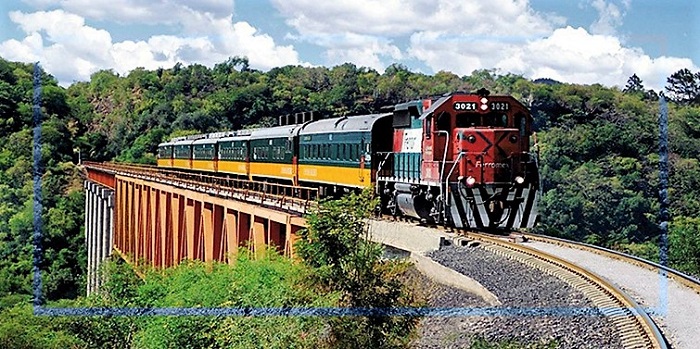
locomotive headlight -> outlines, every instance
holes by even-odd
[[[480,99],[480,101],[482,104],[486,104],[488,103],[488,99],[484,97]]]
[[[476,139],[474,135],[470,135],[467,137],[467,141],[472,144],[475,143]]]
[[[517,184],[523,184],[524,182],[524,178],[520,176],[516,176],[515,179],[514,179]]]
[[[480,107],[481,109],[485,111],[486,110],[488,109],[488,105],[486,104],[482,104]]]
[[[467,186],[471,187],[475,184],[476,180],[474,177],[470,176],[466,178],[465,182]]]

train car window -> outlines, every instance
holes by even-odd
[[[437,129],[440,130],[448,131],[450,130],[451,122],[451,114],[447,112],[441,112],[437,118]]]
[[[462,113],[457,115],[456,120],[456,127],[459,128],[482,127],[508,127],[508,115],[502,113],[492,112],[484,115],[472,113]]]
[[[432,134],[432,116],[428,116],[424,121],[425,138],[428,139],[430,139]]]
[[[523,113],[517,113],[515,119],[516,123],[516,127],[519,129],[521,137],[525,137],[527,132],[526,117]]]

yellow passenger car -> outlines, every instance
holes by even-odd
[[[192,169],[195,170],[210,172],[217,172],[217,139],[207,138],[192,141]]]

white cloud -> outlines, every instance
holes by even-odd
[[[39,9],[43,10],[60,8],[85,18],[99,20],[107,20],[122,23],[177,24],[186,24],[202,14],[207,14],[219,18],[224,18],[233,13],[233,0],[199,0],[195,1],[185,0],[156,0],[150,1],[134,0],[22,0],[26,3]]]
[[[550,78],[565,82],[588,84],[598,83],[609,86],[624,86],[628,78],[635,73],[644,80],[646,87],[661,90],[665,84],[665,77],[682,68],[698,69],[689,58],[663,57],[653,58],[645,54],[641,49],[625,47],[618,38],[613,36],[592,34],[582,28],[565,27],[553,31],[551,35],[542,38],[527,40],[507,40],[503,38],[481,37],[459,37],[448,33],[426,32],[415,33],[411,36],[409,52],[435,71],[448,70],[460,75],[467,75],[477,69],[485,69],[496,68],[503,73],[521,74],[529,78]]]
[[[620,8],[612,2],[607,2],[604,0],[593,0],[591,4],[598,13],[598,18],[590,27],[591,32],[595,34],[605,34],[612,35],[616,33],[616,28],[620,26],[625,15],[625,11],[630,7],[630,0],[622,0],[623,11]]]
[[[587,84],[599,83],[610,86],[623,86],[632,74],[636,74],[643,79],[647,87],[659,90],[665,85],[665,77],[682,68],[698,69],[690,59],[667,57],[652,58],[644,53],[641,49],[624,47],[618,38],[612,36],[591,34],[582,28],[565,27],[555,30],[549,37],[532,41],[523,46],[512,49],[508,58],[499,61],[495,66],[504,71],[522,74],[531,78],[552,78],[560,81]]]
[[[531,9],[526,0],[494,0],[487,2],[476,0],[453,1],[449,0],[344,0],[332,1],[302,0],[271,0],[276,7],[286,19],[287,23],[299,33],[291,36],[301,41],[305,41],[325,48],[331,64],[341,63],[338,59],[347,59],[381,70],[394,60],[409,56],[401,53],[397,45],[387,42],[394,38],[401,39],[418,35],[414,40],[426,42],[420,38],[433,37],[442,37],[441,32],[451,37],[486,36],[510,37],[508,36],[535,37],[551,32],[553,24],[563,23],[563,19],[553,15],[541,15]],[[433,55],[426,49],[418,48],[427,55]],[[446,48],[438,43],[433,43],[434,47]],[[446,61],[447,53],[438,60]]]
[[[198,26],[198,35],[177,36],[171,35],[157,35],[144,40],[114,42],[109,32],[86,25],[83,17],[61,10],[28,13],[14,11],[9,14],[10,18],[27,36],[21,40],[8,40],[0,43],[0,54],[7,59],[28,62],[40,61],[46,70],[58,78],[63,85],[76,80],[87,80],[93,71],[111,68],[120,73],[125,73],[137,67],[149,69],[172,66],[179,61],[185,64],[198,63],[210,66],[223,61],[232,56],[248,56],[252,68],[267,69],[282,65],[300,63],[297,52],[292,46],[278,46],[269,35],[263,34],[246,22],[233,22],[232,14],[222,17],[207,13],[197,13],[198,20],[207,24]]]
[[[551,21],[559,22],[559,18],[542,16],[533,11],[526,0],[494,0],[490,1],[468,0],[457,1],[445,0],[354,0],[321,1],[312,0],[271,0],[277,9],[287,18],[287,23],[303,35],[314,34],[346,32],[369,35],[398,36],[409,34],[418,31],[441,31],[445,30],[473,34],[508,35],[535,35],[551,31]]]

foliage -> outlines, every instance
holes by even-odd
[[[84,196],[78,170],[72,163],[74,145],[71,134],[78,123],[65,90],[57,85],[55,79],[42,72],[42,110],[43,121],[41,131],[42,138],[41,165],[44,170],[42,181],[44,234],[42,244],[44,248],[42,268],[44,279],[43,295],[49,299],[74,298],[79,295],[83,281],[85,253],[82,234]],[[0,267],[0,298],[10,295],[31,294],[32,241],[33,227],[32,140],[33,117],[32,110],[33,82],[32,77],[33,65],[8,62],[0,59]]]
[[[669,77],[667,79],[667,85],[665,89],[669,92],[671,98],[676,102],[680,104],[689,104],[700,105],[700,72],[693,73],[689,69],[685,68],[674,73]]]
[[[33,315],[31,305],[27,303],[20,303],[10,308],[0,309],[0,348],[25,349],[48,349],[79,348],[86,347],[84,342],[77,338],[69,331],[63,330],[59,324],[50,317],[38,317]]]
[[[49,318],[37,318],[32,316],[30,308],[18,305],[0,312],[0,343],[16,343],[21,346],[35,336],[44,335],[49,339],[26,348],[61,348],[68,347],[113,348],[312,348],[325,336],[326,326],[324,317],[268,316],[251,317],[240,316],[90,317],[64,317],[54,321]],[[329,307],[337,303],[337,296],[332,293],[317,293],[304,282],[309,271],[301,265],[270,251],[262,259],[252,260],[245,249],[241,249],[232,265],[188,262],[164,271],[149,271],[143,281],[136,276],[131,267],[116,260],[106,264],[110,277],[101,294],[88,298],[51,305],[67,307],[107,307],[118,308],[169,307],[208,308],[226,307],[255,308],[278,307]],[[24,325],[33,318],[36,325],[25,326],[21,336],[13,339],[12,330]]]
[[[679,269],[700,277],[700,218],[696,217],[680,217],[673,220],[670,225],[669,242],[669,261],[671,265]]]
[[[412,306],[414,302],[412,295],[398,279],[398,275],[405,270],[405,266],[381,259],[382,248],[377,244],[369,241],[366,221],[377,203],[371,199],[371,191],[366,191],[359,195],[351,194],[337,200],[323,202],[317,211],[307,217],[309,228],[301,232],[301,239],[296,245],[297,252],[305,264],[313,268],[315,283],[324,289],[341,292],[341,305],[353,308],[385,310],[395,307]],[[407,347],[414,333],[418,318],[410,317],[393,317],[380,315],[332,319],[329,344],[334,347],[390,348]]]
[[[170,138],[190,134],[270,125],[281,115],[312,111],[324,116],[371,113],[392,104],[453,91],[473,91],[485,86],[494,94],[510,93],[531,109],[537,134],[543,194],[538,231],[603,245],[651,258],[658,253],[658,103],[658,92],[646,89],[637,75],[632,75],[624,89],[561,83],[551,79],[529,80],[514,74],[500,74],[495,70],[478,70],[461,77],[447,71],[430,75],[414,72],[398,63],[381,72],[349,63],[334,67],[284,66],[265,72],[251,69],[246,57],[233,57],[210,68],[198,64],[151,70],[140,68],[122,76],[110,70],[96,71],[88,82],[77,82],[64,90],[52,76],[42,72],[42,137],[44,246],[43,273],[46,300],[78,297],[83,293],[86,258],[82,226],[84,198],[77,160],[112,161],[154,163],[157,144]],[[13,302],[25,302],[31,294],[32,223],[32,65],[0,60],[0,280],[0,308],[11,309]],[[319,273],[310,288],[337,292],[344,306],[383,306],[387,304],[411,304],[410,297],[389,281],[402,267],[376,261],[377,247],[356,245],[363,233],[362,210],[341,211],[344,207],[329,203],[330,213],[337,212],[336,220],[349,219],[345,228],[320,216],[315,224],[328,231],[308,241],[304,264]],[[700,106],[700,73],[682,69],[668,77],[665,91],[671,99],[669,106],[670,158],[670,207],[673,220],[669,234],[671,265],[695,274],[699,268],[697,230],[700,207]],[[103,338],[111,338],[116,347],[131,347],[145,325],[135,319],[96,319],[84,326],[93,334],[79,338],[93,348]],[[352,328],[372,345],[397,333],[409,333],[410,323],[380,317],[356,319]],[[114,298],[102,300],[127,306],[143,300],[132,285],[114,291]],[[327,343],[349,344],[339,320],[329,322],[334,336],[323,337]],[[403,345],[398,335],[380,345]],[[184,331],[192,325],[184,323],[174,326]],[[231,322],[232,328],[248,324]],[[358,204],[373,205],[356,198]],[[341,277],[351,276],[347,285]]]

